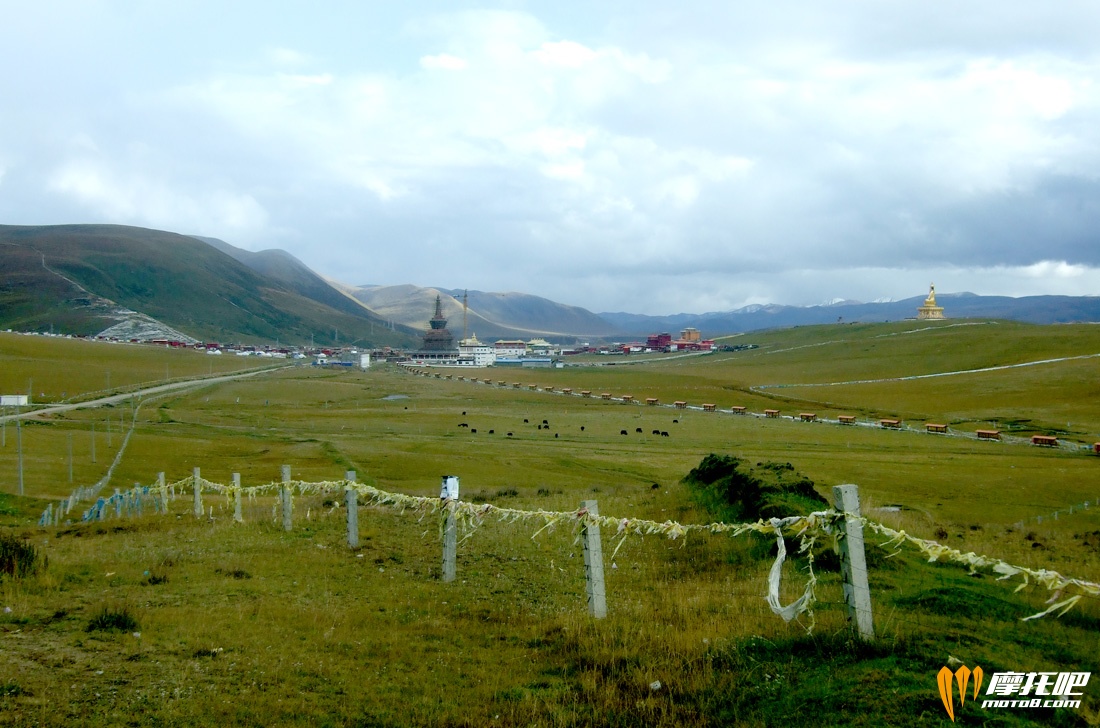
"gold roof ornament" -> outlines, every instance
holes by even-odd
[[[918,319],[926,320],[931,319],[945,319],[943,307],[937,306],[936,303],[934,282],[930,286],[930,292],[928,296],[924,301],[924,305],[918,308]]]

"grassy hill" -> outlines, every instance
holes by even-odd
[[[67,333],[94,334],[113,323],[110,303],[148,315],[195,338],[219,341],[253,341],[330,344],[339,341],[365,345],[402,344],[410,340],[408,333],[391,333],[381,321],[363,309],[348,305],[338,308],[294,288],[287,281],[265,276],[196,238],[166,232],[114,225],[68,225],[60,226],[0,226],[0,260],[19,274],[0,291],[0,327],[47,329],[48,325]]]
[[[335,310],[353,316],[361,316],[369,309],[335,288],[297,259],[285,251],[276,249],[253,252],[240,249],[214,238],[195,236],[200,240],[223,252],[269,279],[280,283],[292,290],[312,300],[330,307]]]
[[[817,601],[812,634],[806,616],[786,624],[763,600],[776,546],[774,537],[696,532],[676,540],[603,531],[609,617],[594,621],[586,613],[583,555],[569,521],[543,530],[545,516],[486,518],[459,545],[457,581],[441,582],[438,518],[373,504],[360,507],[360,548],[347,548],[341,493],[296,495],[293,531],[282,531],[270,495],[244,500],[244,524],[234,524],[226,497],[205,492],[203,518],[191,515],[191,493],[180,490],[167,515],[143,514],[41,529],[32,525],[45,505],[99,478],[119,449],[118,412],[85,409],[22,426],[28,496],[0,496],[0,530],[26,536],[50,561],[40,574],[17,581],[0,576],[0,645],[0,724],[171,724],[611,726],[803,726],[1092,725],[1100,712],[1100,686],[1089,681],[1081,708],[992,709],[969,697],[949,720],[937,690],[937,671],[961,663],[992,673],[1095,671],[1100,644],[1100,599],[1085,598],[1064,616],[1021,621],[1047,608],[1051,593],[1036,582],[1021,590],[989,569],[928,562],[924,554],[871,535],[867,554],[877,640],[867,645],[851,636],[831,537],[812,545]],[[961,432],[997,411],[1043,430],[1072,423],[1067,441],[1088,444],[1100,430],[1089,373],[1100,350],[1100,328],[987,321],[814,326],[736,337],[758,349],[690,357],[602,357],[562,370],[486,370],[478,374],[507,386],[412,375],[392,366],[341,372],[304,367],[151,400],[139,407],[133,436],[107,489],[184,478],[197,466],[208,480],[227,484],[236,471],[246,487],[277,481],[283,463],[303,482],[335,481],[353,469],[360,481],[394,492],[435,497],[442,472],[461,476],[463,500],[529,512],[572,512],[593,498],[609,518],[704,524],[720,517],[686,477],[715,454],[735,459],[755,481],[793,484],[828,499],[832,485],[856,483],[868,518],[959,550],[1096,582],[1100,580],[1099,458],[1083,451],[925,434],[919,424],[956,417]],[[181,352],[150,351],[164,360],[109,358],[134,347],[0,336],[0,366],[15,389],[42,368],[71,393],[131,366],[148,378]],[[915,431],[732,415],[734,404],[764,409],[915,417]],[[792,533],[779,596],[785,605],[802,594],[809,564]],[[61,346],[102,346],[97,376],[67,381]],[[561,387],[660,398],[661,407],[562,395]],[[12,493],[15,458],[11,423],[0,456],[0,492]],[[717,403],[726,413],[668,407],[675,400]],[[72,448],[77,476],[68,481],[68,448]],[[1043,361],[1033,366],[952,374]],[[89,458],[96,437],[100,463]]]

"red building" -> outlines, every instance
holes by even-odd
[[[670,333],[664,333],[652,334],[647,337],[646,346],[647,349],[664,350],[670,345],[672,338]]]

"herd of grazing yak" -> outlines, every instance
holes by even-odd
[[[458,424],[458,428],[465,428],[475,435],[479,431],[475,428],[471,428],[468,422],[463,422]],[[657,436],[670,437],[669,432],[657,429],[653,429],[652,434]],[[544,429],[549,430],[550,426],[547,419],[543,419],[541,423],[537,425],[537,429],[542,430]],[[629,434],[628,429],[621,429],[619,435],[628,436]],[[639,427],[634,430],[639,434],[643,434],[643,429]],[[507,431],[506,436],[510,437],[514,436],[513,431]],[[523,420],[523,424],[530,424],[529,418]],[[489,429],[488,434],[495,434],[495,429]],[[579,430],[585,432],[585,426],[581,425]],[[673,424],[678,424],[678,419],[672,419]],[[553,437],[558,438],[559,434],[555,432]],[[468,412],[464,411],[461,414],[465,416]]]

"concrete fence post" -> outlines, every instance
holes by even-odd
[[[443,551],[442,580],[447,583],[454,580],[456,576],[457,540],[457,528],[455,512],[460,495],[460,485],[458,477],[450,475],[442,475],[440,498],[444,507],[443,522]]]
[[[241,482],[240,473],[232,473],[232,478],[234,505],[234,511],[233,518],[234,522],[243,523],[242,508]]]
[[[349,548],[353,549],[358,548],[359,544],[358,512],[357,491],[353,485],[356,480],[356,471],[347,471],[345,477],[349,484],[345,488],[345,496],[347,515],[347,541]]]
[[[607,617],[606,592],[603,564],[601,535],[598,522],[585,520],[582,527],[584,561],[585,565],[587,601],[589,614],[594,618],[601,619]],[[581,502],[581,508],[594,519],[598,517],[598,500],[587,500]]]
[[[196,518],[202,518],[204,511],[202,504],[201,492],[202,488],[200,471],[200,467],[193,467],[193,513]]]
[[[289,532],[292,530],[292,498],[290,481],[291,481],[291,465],[282,465],[282,472],[281,504],[282,516],[282,523],[284,531]]]
[[[168,496],[167,489],[165,485],[165,472],[158,472],[157,477],[157,486],[159,494],[159,502],[158,511],[167,514],[168,510]]]
[[[451,582],[455,580],[457,569],[456,563],[457,559],[457,534],[456,519],[454,511],[454,501],[444,503],[445,510],[442,577],[443,582]]]
[[[844,595],[848,608],[849,623],[853,623],[860,637],[867,641],[874,641],[872,613],[858,487],[848,484],[833,487],[834,507],[846,515],[838,524],[840,532],[840,556]]]

